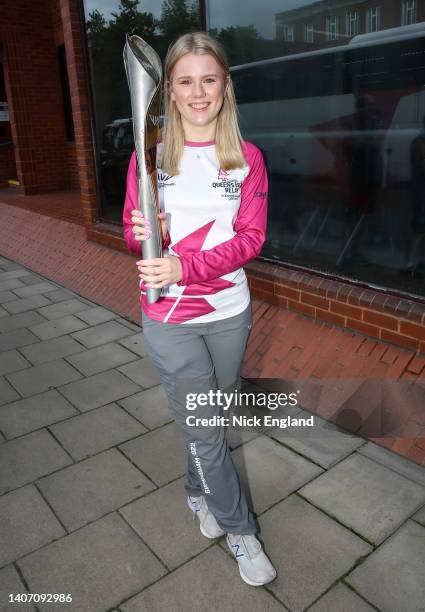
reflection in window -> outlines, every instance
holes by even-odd
[[[375,32],[379,31],[380,27],[379,23],[380,11],[380,7],[376,6],[368,9],[367,12],[367,32]]]
[[[402,25],[410,25],[416,23],[416,4],[415,0],[402,0]]]
[[[129,158],[134,148],[130,98],[123,60],[123,50],[126,34],[138,34],[145,40],[164,58],[169,44],[182,33],[200,29],[199,5],[197,1],[189,0],[166,0],[162,2],[130,0],[84,0],[86,32],[94,111],[95,143],[98,181],[101,200],[101,215],[104,219],[121,222],[125,191],[125,181]],[[149,6],[152,10],[144,10]]]
[[[308,43],[313,43],[314,41],[314,35],[313,24],[309,23],[304,25],[304,41]]]
[[[326,17],[326,36],[327,40],[337,40],[338,36],[338,17],[335,15],[331,16]]]
[[[339,36],[337,41],[327,42],[325,25],[329,10],[329,0],[287,2],[288,9],[276,11],[275,0],[237,0],[230,5],[227,0],[208,0],[208,27],[224,44],[230,57],[243,136],[257,145],[264,152],[269,174],[269,224],[262,256],[268,260],[314,269],[380,286],[425,296],[425,57],[425,23],[409,25],[400,33],[401,3],[381,3],[381,15],[377,3],[373,3],[374,11],[367,13],[371,2],[355,1],[355,10],[347,9],[347,0],[332,0],[333,14],[345,20],[347,13],[358,14],[351,22],[351,35]],[[314,44],[296,35],[294,42],[283,41],[283,25],[291,23],[297,32],[305,32],[305,24],[313,24]],[[375,29],[385,24],[386,30],[365,35],[369,16]],[[236,3],[241,9],[238,13],[232,9]]]
[[[285,41],[292,42],[294,41],[294,26],[285,24],[283,26],[283,36]]]
[[[358,34],[359,33],[358,28],[358,24],[359,20],[358,13],[357,11],[353,12],[347,12],[346,15],[346,33],[348,37],[352,37]]]

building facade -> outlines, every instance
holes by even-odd
[[[164,2],[127,0],[5,0],[0,29],[0,190],[20,190],[25,196],[67,190],[80,192],[77,216],[89,239],[125,251],[121,223],[126,171],[133,144],[131,110],[122,57],[126,33],[139,33],[164,56],[171,41],[184,32],[203,28],[219,39],[228,51],[244,137],[261,147],[268,167],[270,187],[268,235],[260,258],[247,267],[252,294],[287,308],[417,350],[425,350],[425,3],[414,0],[302,0],[251,2],[216,0],[168,0]]]

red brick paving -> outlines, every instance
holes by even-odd
[[[71,193],[26,197],[15,195],[7,199],[0,194],[0,254],[21,264],[88,299],[114,311],[140,325],[138,277],[134,256],[88,241],[80,217],[72,223],[63,219],[63,209],[52,219],[53,209],[64,206],[67,197],[76,197]],[[254,300],[254,323],[244,360],[242,375],[248,378],[274,378],[307,380],[311,377],[322,380],[355,378],[412,379],[425,379],[425,357],[410,351],[328,323],[322,322],[259,300]],[[406,436],[398,438],[370,438],[375,442],[420,464],[425,466],[425,409],[408,427],[419,437]],[[29,210],[31,201],[35,202],[37,197],[37,212]],[[328,406],[323,409],[323,416],[329,416],[330,410]]]

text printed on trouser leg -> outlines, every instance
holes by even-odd
[[[197,455],[196,445],[194,442],[190,442],[190,452],[193,456],[195,465],[203,486],[204,490],[205,493],[210,494],[211,494],[211,492],[207,484],[202,468],[199,457]]]

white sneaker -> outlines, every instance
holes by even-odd
[[[264,552],[260,543],[254,534],[244,535],[235,535],[228,533],[226,537],[227,544],[237,560],[241,577],[246,583],[252,586],[260,586],[268,583],[275,579],[277,574],[275,569]]]
[[[218,524],[215,518],[209,510],[206,500],[203,496],[197,497],[188,496],[188,507],[192,510],[194,521],[197,514],[200,521],[200,531],[205,537],[212,539],[220,537],[226,533]]]

